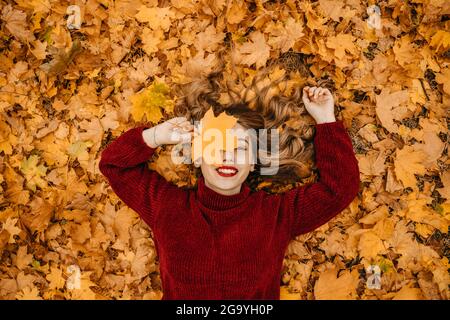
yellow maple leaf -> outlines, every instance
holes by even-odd
[[[393,120],[400,120],[404,118],[408,110],[406,105],[408,102],[409,96],[407,90],[392,92],[391,93],[389,89],[383,88],[381,93],[376,96],[376,113],[382,124],[388,131],[393,132],[398,132],[398,126]]]
[[[19,246],[19,248],[17,251],[16,260],[15,264],[17,268],[22,269],[23,269],[29,265],[33,260],[33,255],[27,253],[27,247],[26,245],[24,246]]]
[[[194,161],[203,155],[203,161],[209,164],[217,163],[221,162],[220,156],[217,149],[226,150],[234,149],[237,144],[237,136],[235,135],[230,136],[227,130],[232,128],[237,122],[237,118],[233,116],[227,115],[224,111],[216,117],[211,107],[201,120],[198,135],[194,137],[192,144],[192,160]]]
[[[149,56],[153,53],[158,52],[160,43],[163,41],[164,37],[164,32],[161,30],[153,30],[149,28],[144,28],[142,34],[143,49]]]
[[[300,293],[290,292],[287,286],[281,286],[280,289],[280,300],[301,300],[301,295]]]
[[[140,22],[148,23],[150,27],[154,30],[161,29],[165,31],[168,31],[171,25],[171,19],[176,15],[172,12],[170,7],[161,8],[159,7],[151,7],[149,8],[143,5],[138,9],[139,12],[135,15],[136,19]]]
[[[51,271],[50,273],[46,275],[46,278],[49,282],[49,288],[52,289],[59,289],[63,288],[65,284],[65,280],[62,275],[62,270],[56,267],[51,266]]]
[[[41,296],[39,296],[39,291],[36,286],[33,285],[31,289],[29,286],[25,287],[22,291],[16,294],[16,299],[19,300],[43,300]]]
[[[35,57],[40,60],[45,59],[47,53],[46,51],[48,43],[46,42],[42,42],[38,40],[37,40],[32,44],[34,45],[34,49],[30,50]]]
[[[421,290],[422,289],[413,287],[411,286],[413,285],[409,284],[407,285],[402,287],[395,295],[392,300],[423,300],[424,298]]]
[[[232,1],[232,2],[228,8],[226,15],[227,19],[227,23],[232,24],[237,24],[241,22],[246,16],[248,11],[247,10],[247,6],[246,8],[245,2],[236,1]]]
[[[46,13],[50,11],[51,9],[51,5],[49,0],[17,0],[16,2],[19,6],[24,8],[31,9],[36,13]]]
[[[10,126],[4,121],[0,121],[0,154],[3,150],[3,152],[8,155],[11,155],[13,151],[13,147],[17,142],[17,137],[12,134]]]
[[[386,253],[386,249],[381,239],[372,231],[369,231],[362,234],[360,240],[358,247],[361,256],[367,259],[373,258],[377,258],[377,255]]]
[[[268,30],[270,33],[270,37],[268,43],[275,49],[281,48],[280,49],[282,53],[286,52],[293,47],[297,40],[298,40],[304,36],[303,29],[303,24],[290,17],[284,23],[278,22],[277,24],[273,24],[269,25]]]
[[[84,161],[85,162],[89,160],[89,154],[88,147],[90,147],[93,145],[92,141],[87,140],[89,141],[77,141],[71,144],[68,149],[68,154],[73,157],[79,159],[77,160],[81,163],[80,164]]]
[[[66,286],[68,290],[66,292],[68,298],[74,300],[94,300],[97,298],[95,292],[90,288],[98,285],[90,280],[90,277],[93,272],[91,271],[84,272],[82,273],[76,270],[66,281]]]
[[[395,173],[398,179],[403,183],[404,187],[410,187],[413,189],[417,189],[416,180],[414,174],[424,174],[426,171],[425,167],[422,163],[425,161],[426,155],[422,150],[416,150],[411,146],[406,146],[402,149],[397,151],[396,158],[394,161],[394,167]]]
[[[8,242],[9,243],[14,243],[15,241],[14,236],[19,234],[21,231],[21,229],[15,226],[18,220],[17,218],[13,219],[14,218],[9,217],[3,225],[3,230],[9,231],[8,232],[10,236]]]
[[[443,90],[446,94],[450,95],[450,68],[446,68],[448,69],[444,69],[441,73],[436,74],[436,80],[438,83],[443,85]]]
[[[331,49],[335,49],[334,55],[339,59],[343,59],[346,54],[346,52],[350,53],[352,55],[356,55],[358,51],[357,48],[354,43],[355,39],[351,34],[344,34],[340,33],[335,36],[328,37],[326,42],[326,46]]]
[[[435,48],[435,52],[442,51],[444,51],[450,48],[450,32],[449,32],[442,30],[438,30],[433,36],[431,39],[430,44],[431,47]]]
[[[47,187],[47,183],[43,178],[46,174],[47,168],[43,165],[37,165],[39,161],[39,157],[36,155],[31,155],[28,159],[24,159],[21,163],[20,168],[21,172],[24,174],[27,181],[26,184],[27,188],[28,188],[34,192],[36,192],[36,185],[43,189]]]
[[[431,226],[439,230],[443,233],[446,233],[450,224],[445,218],[438,213],[427,206],[428,200],[426,199],[416,199],[418,193],[412,192],[407,197],[408,202],[408,206],[406,209],[406,217],[416,222],[426,224]]]
[[[315,8],[313,8],[313,4],[308,2],[301,2],[299,6],[300,6],[301,10],[305,12],[306,19],[307,21],[307,25],[310,30],[322,30],[326,29],[325,23],[328,19],[329,18],[323,16],[315,11]]]
[[[350,272],[349,270],[344,270],[337,278],[337,269],[335,268],[322,272],[315,284],[314,289],[314,295],[317,300],[344,300],[355,299],[357,295],[356,291],[359,281],[359,275],[357,270],[355,269]]]
[[[156,123],[163,117],[162,113],[161,108],[168,112],[173,112],[174,105],[173,101],[168,97],[169,89],[167,85],[159,81],[155,81],[147,88],[141,92],[131,97],[131,100],[133,105],[131,113],[135,121],[141,121],[144,115],[146,115],[147,120],[151,122]]]
[[[255,63],[258,69],[265,65],[270,55],[270,46],[268,46],[265,39],[264,34],[259,31],[254,31],[250,36],[251,42],[247,42],[242,45],[239,49],[238,55],[239,53],[238,59],[240,59],[240,63],[250,66]]]

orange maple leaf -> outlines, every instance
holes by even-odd
[[[237,118],[233,116],[228,115],[224,112],[221,113],[216,117],[213,112],[211,107],[201,120],[198,135],[194,137],[192,144],[192,160],[198,159],[199,157],[203,156],[203,160],[209,164],[220,163],[220,154],[216,151],[234,149],[237,145],[237,135],[231,135],[231,132],[227,132],[227,129],[231,129],[237,122]]]

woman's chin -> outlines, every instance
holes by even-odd
[[[215,179],[214,184],[215,185],[219,188],[222,189],[232,189],[236,187],[238,183],[239,179],[239,175],[237,174],[233,176],[229,177],[221,176],[220,174],[216,174],[214,178]]]

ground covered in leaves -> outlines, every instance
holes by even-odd
[[[374,2],[361,0],[278,1],[200,0],[118,0],[63,1],[59,0],[0,0],[0,299],[160,299],[162,294],[157,259],[149,228],[115,195],[97,168],[101,150],[124,131],[142,122],[156,123],[171,114],[173,103],[170,88],[172,84],[188,82],[209,72],[217,62],[219,52],[225,52],[229,74],[225,79],[239,91],[251,81],[257,71],[273,60],[280,62],[269,76],[271,81],[289,72],[289,81],[276,89],[288,95],[294,86],[325,84],[336,96],[337,113],[349,130],[360,167],[362,184],[359,195],[348,208],[326,225],[291,242],[287,251],[280,285],[284,299],[449,299],[449,253],[450,181],[448,153],[448,113],[450,102],[450,3],[445,0],[377,1],[380,11],[379,29],[369,23],[374,13],[366,10]],[[171,166],[162,150],[153,167],[181,186],[192,183],[191,170]],[[69,30],[67,7],[74,4],[80,7],[81,28]],[[278,188],[262,181],[260,187]]]

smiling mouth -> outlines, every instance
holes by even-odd
[[[234,167],[228,166],[222,166],[216,169],[216,170],[220,176],[227,177],[231,177],[236,175],[238,171],[238,169]]]

